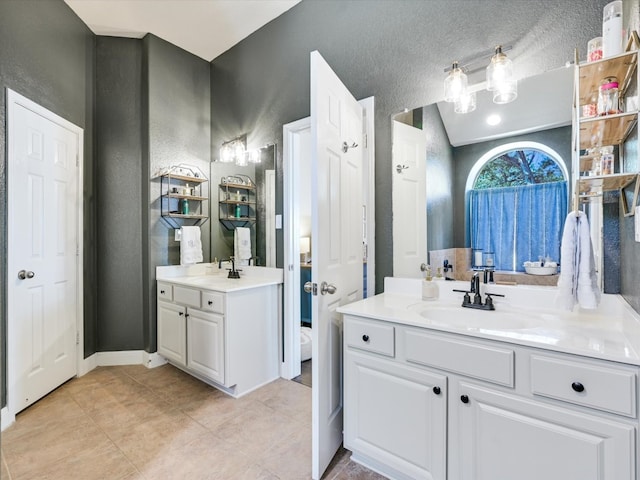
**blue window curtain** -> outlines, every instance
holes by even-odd
[[[511,187],[472,190],[468,191],[469,219],[471,247],[495,252],[495,269],[509,271],[524,271],[523,262],[528,261],[537,261],[540,256],[545,257],[549,256],[553,261],[559,261],[562,230],[567,211],[567,181]]]

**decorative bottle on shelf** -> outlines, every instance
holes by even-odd
[[[623,21],[622,16],[623,4],[622,0],[616,0],[606,5],[603,10],[603,22],[602,49],[603,57],[608,57],[622,53],[623,49],[623,28],[622,30]]]
[[[182,204],[181,213],[184,215],[188,215],[189,213],[189,205],[188,198],[187,200],[186,198],[182,200]]]

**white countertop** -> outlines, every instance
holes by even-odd
[[[218,269],[218,264],[197,264],[188,266],[164,266],[156,267],[156,280],[205,290],[216,291],[225,293],[279,284],[283,283],[283,269],[276,268],[249,266],[240,266],[240,279],[229,279],[227,270],[224,264],[222,269]]]
[[[487,291],[504,294],[505,298],[494,297],[495,311],[485,311],[462,307],[463,293],[453,292],[452,289],[468,289],[468,282],[438,282],[440,293],[439,300],[425,301],[421,300],[420,279],[385,279],[385,293],[337,308],[341,313],[441,331],[501,341],[640,366],[640,316],[618,295],[604,295],[597,310],[582,310],[577,307],[571,312],[554,308],[556,292],[555,287],[482,285]]]

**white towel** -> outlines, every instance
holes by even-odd
[[[202,245],[201,240],[201,232],[200,227],[194,226],[181,226],[180,253],[180,265],[188,265],[197,263],[203,261]]]
[[[595,309],[600,301],[600,293],[597,286],[597,281],[595,273],[595,264],[587,216],[581,212],[570,212],[566,218],[563,232],[561,248],[561,271],[558,283],[558,289],[557,306],[571,311],[577,302],[580,307],[587,309]]]
[[[236,227],[234,233],[234,254],[236,265],[249,265],[249,260],[252,256],[251,231],[248,227]]]

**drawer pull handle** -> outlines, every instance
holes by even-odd
[[[165,290],[161,290],[160,292],[163,296],[165,294]]]
[[[183,316],[185,314],[183,312],[179,312],[178,314],[179,316]]]
[[[460,398],[461,402],[465,404],[469,403],[469,397],[466,395],[462,395]]]
[[[441,391],[441,388],[438,386],[434,386],[433,389],[433,393],[437,395],[440,395]]]
[[[208,303],[208,304],[210,307],[213,303],[213,301],[209,300]]]
[[[369,342],[369,336],[365,334],[362,336],[362,340],[365,342]]]
[[[579,393],[584,391],[585,389],[584,385],[582,383],[578,382],[573,382],[571,386],[574,391]]]

